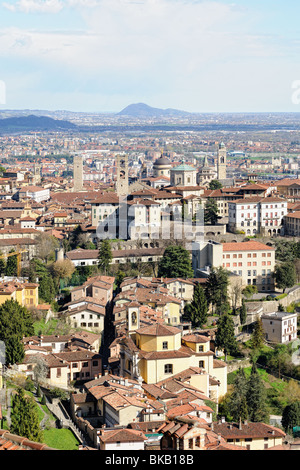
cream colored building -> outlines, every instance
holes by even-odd
[[[297,340],[297,313],[277,312],[272,312],[261,316],[264,331],[266,336],[266,340],[275,343],[285,344]]]
[[[232,274],[241,278],[243,286],[252,285],[256,285],[259,291],[270,291],[274,290],[274,280],[273,275],[275,267],[275,248],[257,241],[252,240],[244,242],[219,243],[215,242],[206,242],[198,243],[198,249],[195,248],[193,252],[193,267],[196,277],[208,277],[211,269],[214,268],[222,267]]]
[[[256,285],[259,291],[274,291],[274,281],[273,274],[275,266],[275,248],[256,241],[248,241],[246,242],[223,243],[223,261],[222,266],[228,270],[241,277],[244,285]]]
[[[294,211],[296,212],[286,214],[283,219],[284,230],[284,234],[287,235],[295,237],[299,237],[300,235],[300,211]]]
[[[173,376],[181,372],[190,367],[198,367],[208,374],[214,379],[217,386],[217,390],[211,390],[204,377],[199,377],[201,387],[209,387],[204,390],[201,388],[202,392],[211,398],[216,400],[227,392],[227,367],[225,362],[221,361],[215,361],[213,352],[210,349],[210,341],[209,337],[198,335],[192,335],[182,336],[182,331],[175,327],[171,327],[165,324],[158,323],[138,329],[138,321],[134,332],[134,327],[131,328],[131,336],[126,336],[120,343],[120,374],[135,379],[142,377],[143,381],[148,384],[155,384]]]
[[[281,446],[285,437],[285,433],[279,428],[262,423],[249,422],[239,423],[240,424],[234,423],[221,422],[219,423],[213,423],[212,427],[213,431],[219,435],[225,440],[227,444],[231,444],[236,446],[240,446],[248,450],[265,450],[273,448],[271,447]]]

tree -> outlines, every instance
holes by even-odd
[[[254,294],[258,292],[258,290],[257,286],[253,285],[249,284],[251,285],[247,285],[242,291],[243,295],[248,299],[250,299],[253,295]]]
[[[105,274],[106,274],[109,268],[110,264],[112,260],[112,253],[110,241],[108,239],[105,239],[101,240],[100,245],[98,256],[98,265],[101,270],[103,270]]]
[[[193,301],[185,306],[184,310],[185,316],[188,320],[192,322],[192,327],[202,327],[207,320],[207,315],[208,309],[207,302],[204,290],[200,284],[195,285]]]
[[[31,259],[29,267],[29,274],[28,272],[30,282],[39,282],[39,299],[45,302],[50,303],[54,301],[56,293],[55,284],[54,286],[53,276],[50,272],[48,267],[39,259]]]
[[[50,275],[46,276],[44,276],[46,275],[42,276],[39,282],[39,296],[40,300],[42,299],[43,301],[47,303],[51,303],[53,302],[55,298],[56,292],[53,279]]]
[[[251,344],[252,348],[257,349],[261,349],[264,343],[265,336],[265,332],[263,328],[262,320],[258,317],[257,318],[254,327],[251,339]]]
[[[18,388],[12,399],[12,408],[11,421],[10,432],[26,438],[32,441],[39,442],[43,442],[43,434],[40,428],[39,423],[39,419],[37,406],[33,398],[26,396],[24,391],[22,388]]]
[[[239,278],[237,279],[233,279],[233,280],[230,285],[231,301],[233,312],[236,313],[237,307],[240,302],[242,291],[242,283],[240,279]]]
[[[0,276],[4,275],[6,271],[6,263],[4,257],[3,259],[3,254],[0,250]]]
[[[69,237],[69,242],[71,249],[75,249],[83,246],[87,241],[87,237],[86,233],[83,232],[81,225],[78,225],[71,233]]]
[[[209,189],[213,190],[220,189],[223,187],[222,183],[218,180],[211,180],[209,183]]]
[[[244,325],[247,319],[247,312],[246,305],[244,300],[242,300],[242,305],[240,309],[239,316],[240,314],[240,321],[241,325]]]
[[[220,267],[218,268],[213,268],[210,273],[207,279],[205,286],[205,293],[207,297],[208,304],[211,304],[213,309],[213,313],[228,313],[229,308],[228,297],[228,282],[229,284],[228,276],[228,272],[224,268]]]
[[[7,259],[5,271],[6,276],[12,277],[16,277],[18,273],[18,258],[17,253],[15,256],[11,256],[7,257]],[[16,251],[13,249],[11,249],[9,253],[13,253]]]
[[[278,369],[278,377],[280,378],[282,369],[285,365],[285,364],[289,362],[290,358],[286,345],[278,344],[274,347],[273,353],[270,360],[269,361],[269,366],[274,369]]]
[[[248,387],[247,379],[245,375],[244,369],[239,369],[236,375],[235,380],[233,386],[233,391],[230,398],[230,402],[229,407],[231,416],[235,422],[243,421],[248,419],[247,393]]]
[[[33,364],[35,364],[33,370],[35,380],[38,384],[38,389],[40,388],[39,383],[45,380],[49,369],[45,360],[42,356],[38,355],[35,355],[32,359]]]
[[[223,314],[219,319],[217,324],[217,328],[215,340],[215,344],[216,348],[224,351],[225,357],[225,362],[227,359],[227,354],[236,354],[238,348],[234,332],[234,324],[232,318],[227,314]]]
[[[65,260],[56,261],[52,266],[52,270],[54,277],[57,283],[61,279],[70,279],[75,270],[75,267],[71,260],[67,259],[63,259]]]
[[[292,287],[296,284],[297,280],[296,271],[295,265],[291,262],[286,262],[279,265],[275,266],[274,275],[276,284],[279,289],[283,289],[284,293],[287,287],[288,288]]]
[[[37,255],[40,259],[46,263],[47,263],[50,258],[50,257],[54,257],[55,250],[59,245],[59,243],[57,239],[51,235],[45,232],[44,234],[42,231],[36,239],[37,243]]]
[[[290,404],[285,407],[282,414],[282,425],[286,433],[292,433],[293,427],[298,426],[300,426],[300,403],[299,401]]]
[[[0,341],[3,341],[5,345],[5,361],[7,365],[23,361],[24,355],[24,348],[21,341],[24,336],[31,336],[34,334],[33,321],[29,311],[14,300],[7,300],[2,304],[0,306]]]
[[[124,271],[120,270],[118,270],[115,277],[115,283],[117,287],[118,291],[120,289],[120,285],[121,285],[123,281],[126,276],[126,273]]]
[[[167,247],[159,263],[158,270],[158,277],[164,277],[175,278],[179,277],[184,278],[192,278],[194,274],[193,273],[192,265],[189,252],[184,248],[178,245],[179,246],[171,246]]]
[[[218,208],[217,204],[215,200],[211,198],[208,198],[208,199],[205,206],[204,213],[204,222],[205,224],[216,225],[219,219],[218,212]]]
[[[300,259],[298,258],[294,260],[295,269],[296,271],[297,283],[299,283],[300,281]]]
[[[249,419],[252,422],[265,422],[268,418],[266,403],[266,395],[264,386],[261,378],[257,370],[255,362],[252,366],[251,373],[250,377],[248,381],[248,386],[246,395],[247,401],[247,407]]]

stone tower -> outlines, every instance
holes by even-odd
[[[126,155],[117,155],[117,172],[116,191],[119,197],[124,197],[128,195],[129,182],[128,179],[128,156]]]
[[[74,156],[73,159],[73,181],[74,179],[73,186],[73,190],[74,192],[81,191],[83,188],[83,158],[80,156]]]
[[[217,179],[220,180],[225,180],[226,178],[226,156],[227,156],[226,152],[226,148],[224,143],[223,142],[219,144],[217,156]]]
[[[39,163],[35,163],[34,166],[34,174],[33,181],[34,179],[34,184],[39,184],[41,181],[41,167]]]

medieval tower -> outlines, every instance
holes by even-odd
[[[226,178],[226,163],[227,165],[226,158],[227,154],[226,153],[226,148],[224,143],[223,142],[219,144],[217,155],[217,179],[220,180],[225,180]]]
[[[124,197],[128,195],[129,182],[128,175],[128,156],[126,155],[117,155],[117,172],[116,191],[119,197]]]
[[[73,190],[74,192],[83,190],[83,158],[80,156],[74,156],[73,159]]]

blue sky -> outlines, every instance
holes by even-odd
[[[299,111],[300,105],[292,101],[292,84],[300,79],[300,5],[294,0],[242,0],[238,1],[212,0],[0,0],[0,81],[6,87],[5,103],[0,104],[0,109],[65,109],[75,111],[100,112],[119,111],[130,103],[143,102],[155,107],[180,109],[197,112],[264,112]]]

